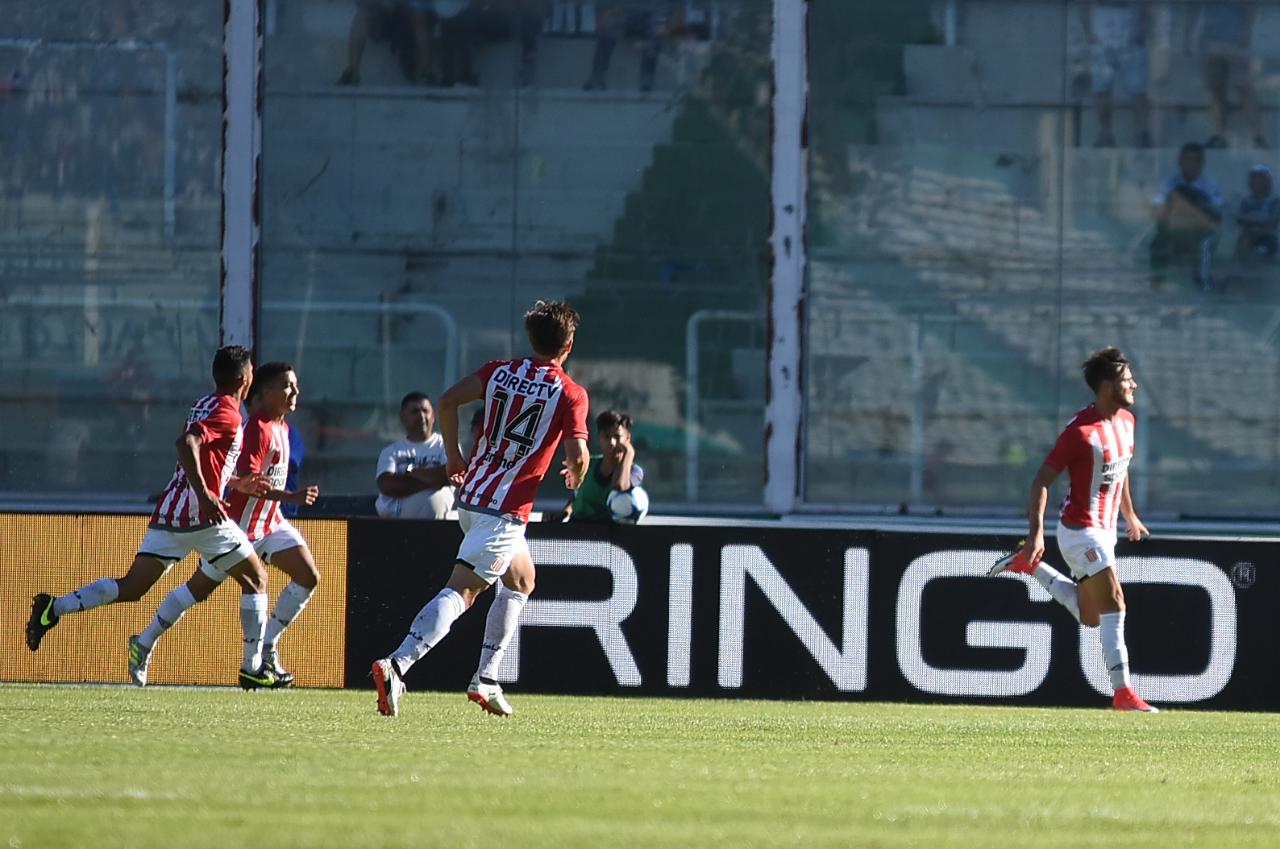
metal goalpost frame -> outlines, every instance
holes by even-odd
[[[771,54],[773,78],[772,106],[771,183],[772,221],[771,246],[772,262],[767,331],[767,384],[764,437],[765,457],[764,505],[771,513],[790,514],[802,499],[804,358],[803,343],[805,320],[807,177],[806,159],[808,90],[807,69],[808,0],[774,0]]]
[[[219,328],[222,344],[239,344],[254,350],[257,340],[257,299],[259,291],[260,216],[259,199],[262,140],[262,66],[263,42],[261,0],[228,0],[224,7],[222,163],[222,215]]]

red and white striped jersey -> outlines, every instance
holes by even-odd
[[[206,485],[216,497],[221,497],[237,461],[242,445],[240,402],[232,395],[212,394],[201,398],[191,407],[184,432],[196,435],[201,443],[196,455]],[[181,465],[177,463],[174,473],[159,499],[151,518],[150,526],[165,529],[193,529],[211,525],[212,521],[203,511]]]
[[[557,365],[543,360],[527,359],[488,362],[474,374],[485,384],[484,430],[472,456],[459,492],[459,508],[499,515],[509,515],[527,522],[535,495],[562,438],[587,439],[588,394]]]
[[[244,442],[235,474],[241,477],[251,474],[262,473],[268,477],[274,490],[285,490],[289,460],[289,425],[282,420],[272,420],[255,413],[251,414],[244,428]],[[270,534],[284,521],[280,501],[247,494],[232,490],[227,499],[229,516],[239,524],[251,541],[256,541]]]
[[[1091,404],[1077,413],[1064,430],[1044,463],[1059,472],[1069,470],[1070,488],[1061,508],[1061,518],[1064,523],[1075,526],[1115,530],[1129,465],[1133,456],[1135,441],[1135,418],[1128,410],[1120,409],[1112,419],[1102,419],[1095,406]]]

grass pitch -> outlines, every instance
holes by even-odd
[[[931,847],[1280,847],[1280,715],[1174,712],[1145,717],[1105,711],[849,703],[714,701],[512,696],[518,714],[508,721],[488,716],[457,694],[411,692],[394,720],[376,715],[373,692],[299,691],[245,693],[229,689],[15,686],[0,688],[0,847],[429,847]]]

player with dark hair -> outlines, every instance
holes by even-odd
[[[138,686],[146,685],[150,655],[157,639],[193,606],[206,598],[229,575],[237,575],[258,592],[266,592],[267,573],[244,532],[230,517],[221,496],[228,485],[240,492],[262,494],[271,484],[261,474],[237,478],[233,474],[242,444],[240,405],[254,381],[249,351],[240,346],[226,346],[217,350],[211,369],[217,391],[196,401],[188,415],[185,429],[176,442],[178,464],[159,499],[137,553],[126,575],[120,579],[102,578],[60,597],[44,593],[35,595],[26,631],[28,648],[37,651],[45,634],[64,616],[112,603],[139,600],[174,564],[193,550],[201,554],[202,564],[190,580],[167,594],[149,628],[129,639],[129,675]],[[266,618],[265,609],[253,622],[244,617],[245,662],[240,675],[260,673],[261,641]]]
[[[454,503],[454,494],[445,468],[446,452],[442,436],[434,431],[435,413],[428,395],[419,391],[411,391],[402,398],[399,409],[399,418],[404,431],[404,437],[384,447],[378,458],[375,481],[379,493],[374,506],[379,516],[386,518],[425,519],[444,519]]]
[[[1126,357],[1113,346],[1094,352],[1082,366],[1083,378],[1096,395],[1093,403],[1078,412],[1068,424],[1031,483],[1028,538],[1019,550],[998,561],[988,573],[993,576],[1005,571],[1031,575],[1083,625],[1097,629],[1114,691],[1113,706],[1117,710],[1155,712],[1132,688],[1124,634],[1125,600],[1116,570],[1115,548],[1119,515],[1125,518],[1128,539],[1136,541],[1150,535],[1133,508],[1127,472],[1135,447],[1135,419],[1130,409],[1134,404],[1137,385]],[[1070,474],[1070,490],[1062,505],[1057,530],[1057,545],[1072,574],[1075,583],[1041,561],[1045,550],[1043,523],[1049,488],[1064,469]]]
[[[291,364],[276,361],[260,365],[248,397],[250,416],[244,427],[244,445],[236,470],[240,476],[264,475],[270,483],[270,490],[257,494],[234,492],[228,498],[230,516],[240,524],[263,562],[277,567],[292,579],[283,589],[267,621],[262,643],[262,675],[241,674],[241,682],[263,687],[287,687],[295,677],[280,664],[277,645],[283,631],[297,618],[316,590],[320,576],[312,554],[304,538],[280,511],[281,503],[312,505],[320,493],[315,484],[296,491],[288,491],[286,482],[290,460],[290,427],[284,418],[295,410],[300,393],[297,376]],[[241,616],[256,618],[267,610],[268,597],[251,583],[238,578],[242,591]]]
[[[577,312],[564,303],[539,301],[525,315],[525,327],[533,351],[530,357],[488,363],[447,390],[440,398],[440,422],[446,448],[448,474],[458,486],[459,521],[464,535],[447,585],[417,614],[402,644],[389,656],[372,663],[379,712],[392,717],[398,713],[405,673],[446,635],[452,625],[487,588],[502,580],[488,614],[478,671],[468,687],[467,697],[491,713],[507,717],[513,712],[494,676],[506,647],[516,630],[519,615],[534,587],[535,573],[524,532],[535,494],[562,439],[565,443],[563,479],[569,490],[578,488],[587,469],[587,394],[561,367],[571,352],[579,319]],[[485,416],[480,439],[468,464],[459,446],[459,406],[483,399]]]
[[[589,468],[581,486],[575,491],[572,499],[565,507],[563,519],[575,522],[610,522],[613,518],[608,506],[609,494],[614,491],[627,492],[643,483],[644,470],[635,460],[635,449],[632,439],[632,417],[626,413],[610,409],[599,414],[596,419],[597,439],[601,452],[591,455]]]

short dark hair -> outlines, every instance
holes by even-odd
[[[251,365],[251,355],[248,349],[239,345],[226,345],[217,350],[213,359],[211,372],[215,384],[220,388],[229,387],[237,382],[241,376]]]
[[[277,379],[294,370],[291,364],[283,361],[272,361],[259,366],[255,371],[254,380],[249,392],[247,400],[252,401],[257,394]]]
[[[430,402],[429,396],[420,391],[411,391],[402,398],[399,409],[403,411],[405,407],[412,403],[416,403],[424,400]]]
[[[1113,381],[1119,379],[1125,368],[1131,365],[1123,353],[1113,346],[1108,346],[1093,352],[1083,364],[1082,369],[1083,376],[1090,389],[1096,393],[1103,381]]]
[[[633,419],[629,414],[612,409],[608,409],[598,415],[596,419],[597,432],[616,427],[621,427],[628,431],[632,430]]]
[[[1180,147],[1179,156],[1190,153],[1202,155],[1205,153],[1205,148],[1203,144],[1196,142],[1186,142]]]
[[[564,302],[539,300],[524,316],[525,329],[531,345],[536,354],[549,358],[554,357],[561,353],[570,342],[580,323],[580,316],[574,308]]]

